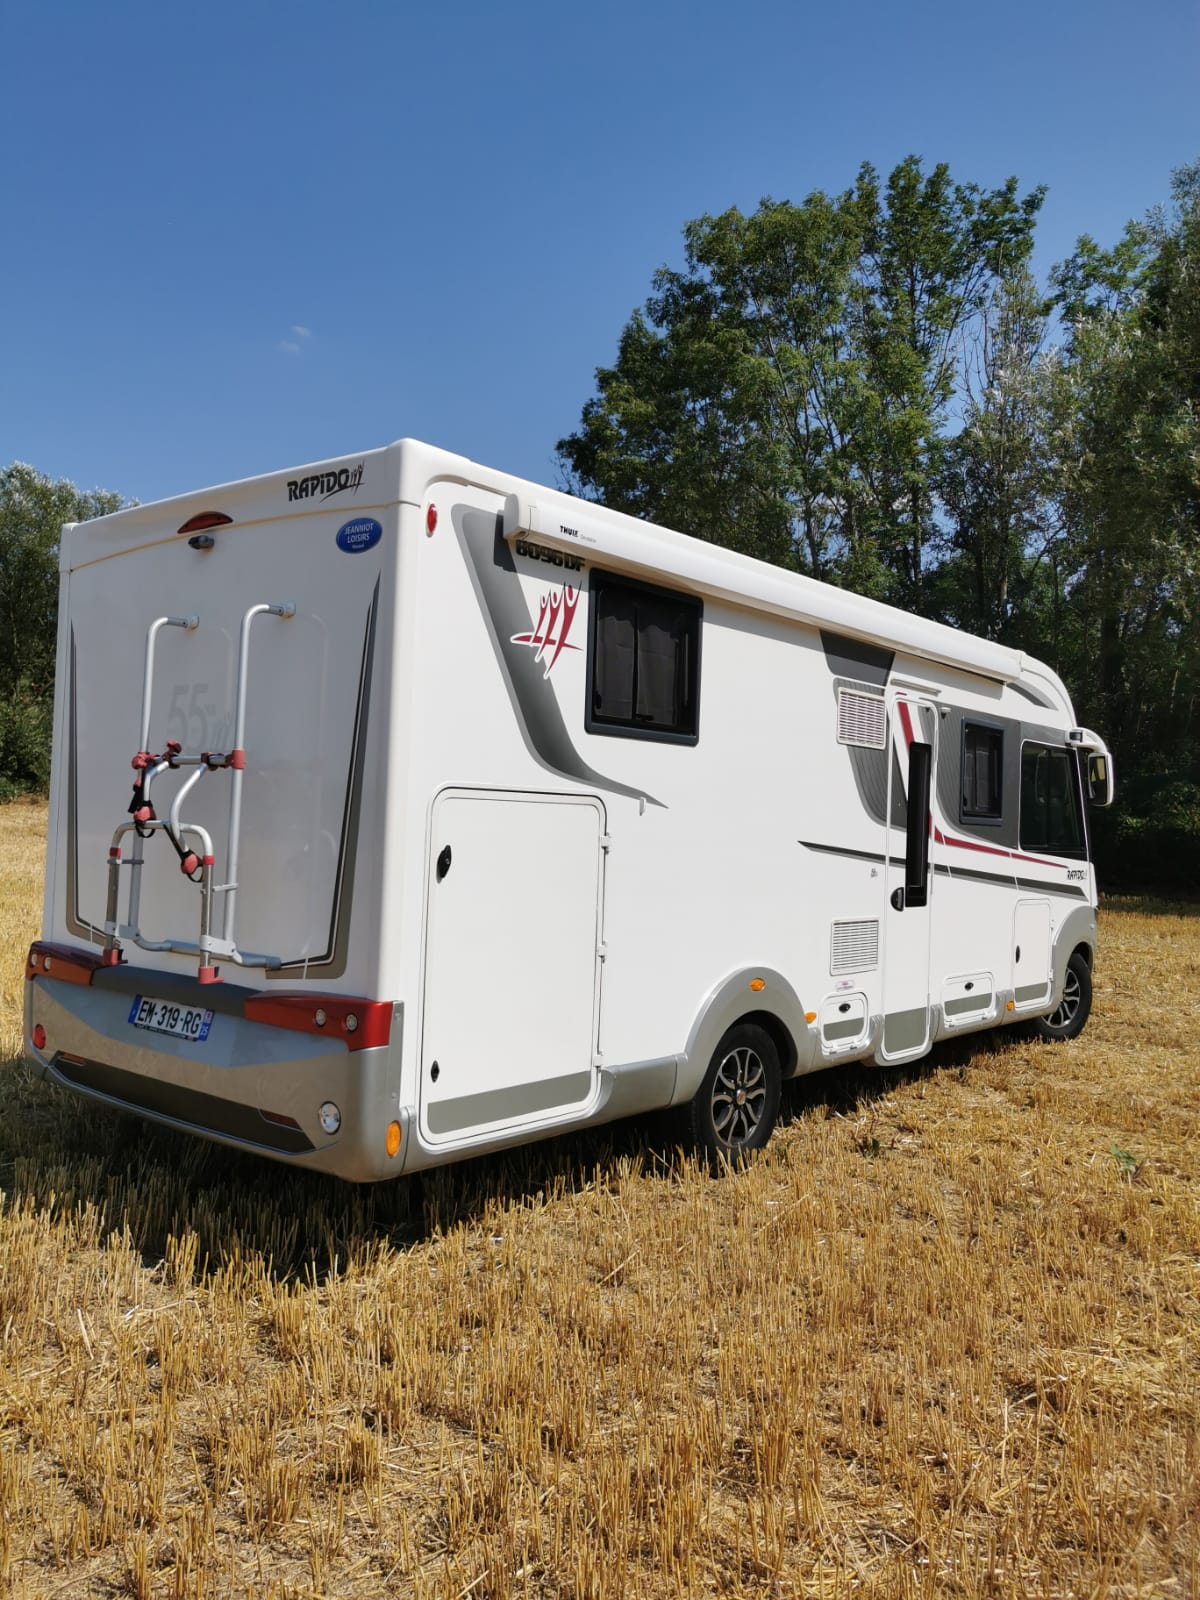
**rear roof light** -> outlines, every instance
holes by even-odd
[[[338,1038],[351,1051],[386,1045],[389,1041],[393,1007],[390,1001],[373,1001],[356,998],[292,992],[277,994],[261,994],[247,998],[244,1004],[244,1015],[249,1020],[325,1038]]]
[[[230,516],[219,512],[211,511],[197,514],[181,525],[177,531],[180,535],[198,532],[213,528],[232,524],[233,520]]]

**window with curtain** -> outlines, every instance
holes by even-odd
[[[697,598],[614,577],[593,569],[590,581],[590,665],[587,727],[590,732],[623,734],[676,742],[695,743],[698,737],[699,662],[702,604]]]
[[[992,726],[965,722],[963,727],[961,821],[998,821],[1002,819],[1003,775],[1003,729]]]

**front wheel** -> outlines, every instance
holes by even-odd
[[[1092,975],[1086,959],[1079,951],[1072,954],[1068,963],[1062,996],[1056,1010],[1046,1017],[1037,1020],[1036,1029],[1041,1038],[1048,1041],[1060,1042],[1075,1038],[1080,1034],[1088,1019],[1092,1002]]]
[[[768,1032],[756,1024],[744,1023],[731,1027],[718,1044],[703,1081],[689,1108],[690,1133],[695,1144],[714,1164],[725,1162],[738,1166],[766,1144],[777,1120],[781,1093],[781,1071],[778,1051]]]

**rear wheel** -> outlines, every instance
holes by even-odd
[[[702,1083],[689,1108],[690,1133],[695,1144],[714,1163],[727,1162],[738,1166],[766,1144],[777,1120],[781,1091],[781,1072],[778,1051],[768,1032],[754,1023],[735,1024],[719,1042]]]
[[[1056,1010],[1046,1017],[1038,1019],[1036,1026],[1037,1031],[1044,1040],[1059,1042],[1075,1038],[1082,1030],[1088,1019],[1092,1002],[1092,981],[1091,972],[1085,957],[1078,951],[1072,954],[1068,963],[1062,996]]]

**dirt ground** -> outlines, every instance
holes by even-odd
[[[0,1591],[17,1597],[172,1596],[660,1597],[679,1595],[1075,1597],[1200,1595],[1200,981],[1200,917],[1195,909],[1123,901],[1103,910],[1094,1017],[1080,1041],[1049,1047],[1014,1029],[964,1040],[897,1074],[850,1067],[793,1085],[771,1148],[751,1169],[714,1178],[672,1147],[669,1123],[627,1125],[368,1190],[297,1173],[107,1114],[34,1081],[19,1059],[23,954],[39,923],[43,807],[0,807],[0,1295]]]

